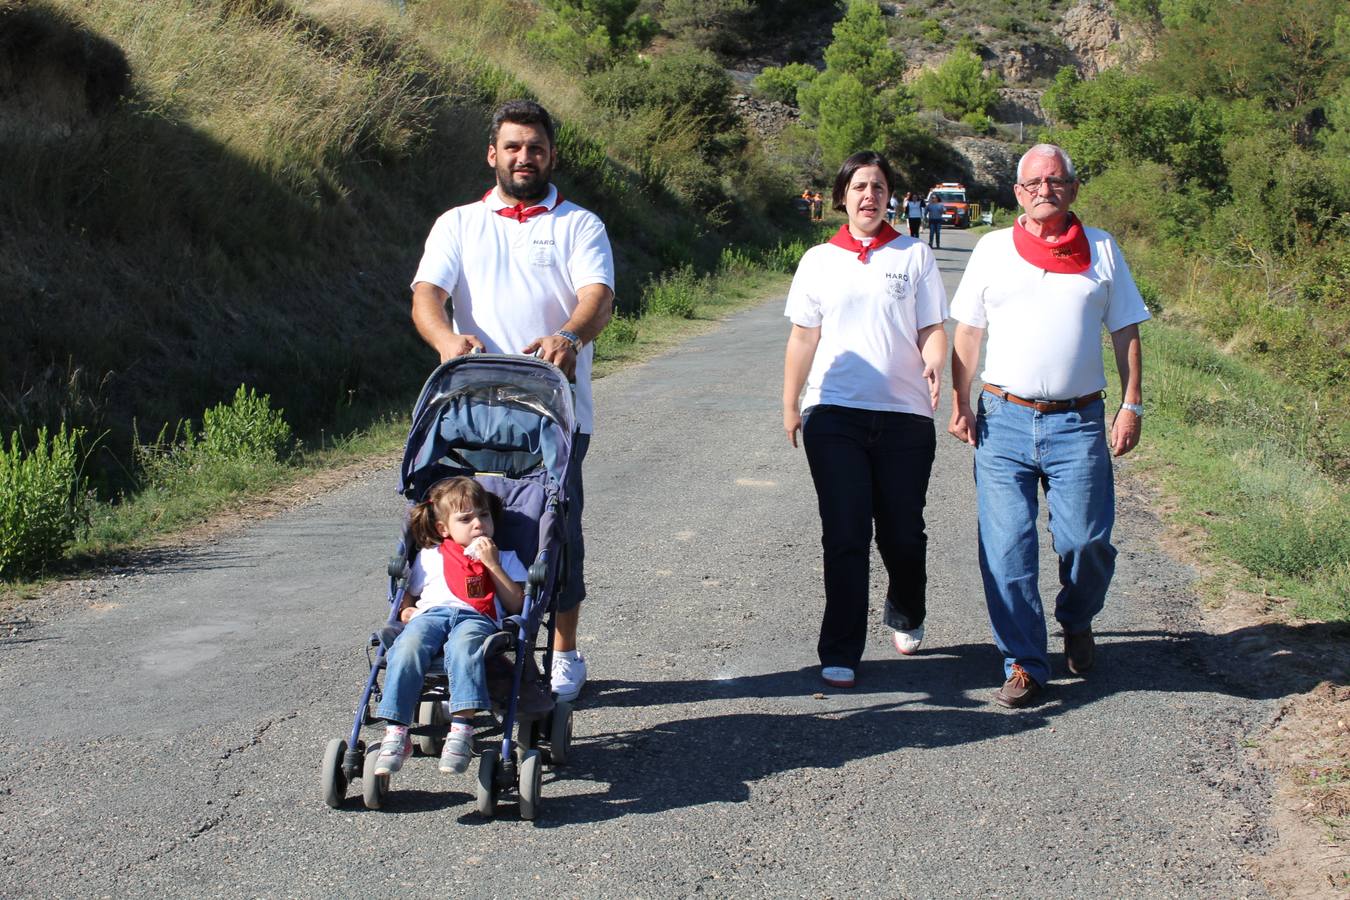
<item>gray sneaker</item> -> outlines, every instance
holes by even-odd
[[[467,770],[473,754],[473,732],[472,728],[457,729],[452,727],[450,734],[447,736],[439,762],[439,770],[444,773],[451,774],[463,773]]]
[[[382,741],[374,772],[377,775],[388,775],[399,771],[406,760],[412,753],[412,742],[407,727],[388,726]]]

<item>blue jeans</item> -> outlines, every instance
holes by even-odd
[[[483,651],[486,639],[498,630],[494,622],[482,614],[456,607],[442,606],[429,609],[408,622],[388,652],[387,665],[381,700],[375,714],[376,718],[405,725],[410,724],[422,691],[424,676],[437,653],[443,652],[445,670],[450,679],[451,712],[490,709]]]
[[[856,668],[864,652],[867,630],[870,554],[874,522],[876,544],[889,578],[883,620],[888,627],[906,631],[923,625],[926,614],[926,537],[923,513],[936,443],[934,421],[927,416],[819,404],[808,411],[802,427],[803,444],[816,490],[822,525],[825,605],[817,651],[822,665]]]
[[[932,248],[940,248],[940,237],[942,228],[942,224],[940,218],[929,218],[929,237],[928,242]]]
[[[1103,607],[1117,552],[1110,541],[1114,518],[1113,476],[1106,439],[1104,402],[1098,400],[1080,409],[1045,414],[982,392],[979,403],[975,465],[979,527],[979,560],[993,636],[1005,659],[1005,679],[1016,662],[1041,685],[1049,680],[1046,622],[1038,586],[1038,489],[1044,489],[1049,511],[1049,526],[1059,563],[1060,590],[1055,601],[1055,617],[1067,633],[1083,632]]]

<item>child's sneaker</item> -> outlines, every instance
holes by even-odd
[[[449,774],[457,774],[466,771],[471,760],[473,749],[473,726],[461,719],[452,719],[450,731],[446,739],[440,759],[439,771]]]
[[[400,770],[404,762],[412,754],[412,741],[406,726],[388,725],[382,741],[374,772],[377,775],[390,775]]]

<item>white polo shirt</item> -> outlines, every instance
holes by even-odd
[[[613,254],[604,225],[597,215],[567,200],[558,203],[557,188],[552,186],[541,204],[551,209],[522,223],[494,212],[506,206],[494,188],[484,199],[448,210],[433,225],[413,282],[426,282],[439,286],[451,295],[453,326],[458,333],[478,335],[489,352],[518,354],[537,337],[551,335],[564,326],[577,307],[577,290],[595,283],[615,287]],[[590,434],[594,425],[591,376],[595,345],[587,344],[579,354],[576,366],[576,413],[580,431]]]
[[[1151,318],[1117,244],[1106,231],[1084,227],[1091,251],[1091,266],[1081,274],[1050,273],[1025,261],[1014,248],[1012,228],[990,232],[975,247],[951,305],[952,316],[959,322],[989,331],[982,380],[1027,399],[1062,400],[1084,396],[1105,389],[1101,333],[1104,326],[1109,333]]]
[[[871,253],[866,264],[855,253],[832,244],[819,244],[804,253],[790,288],[785,314],[797,326],[822,329],[801,405],[803,410],[822,404],[918,414],[931,418],[933,413],[917,339],[919,329],[943,322],[947,316],[947,297],[933,252],[924,242],[903,235]]]

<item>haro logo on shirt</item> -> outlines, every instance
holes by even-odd
[[[556,241],[553,239],[544,239],[534,239],[532,244],[539,245],[555,245]]]
[[[897,301],[903,300],[909,292],[909,286],[910,278],[909,273],[885,272],[886,290],[891,299]]]

